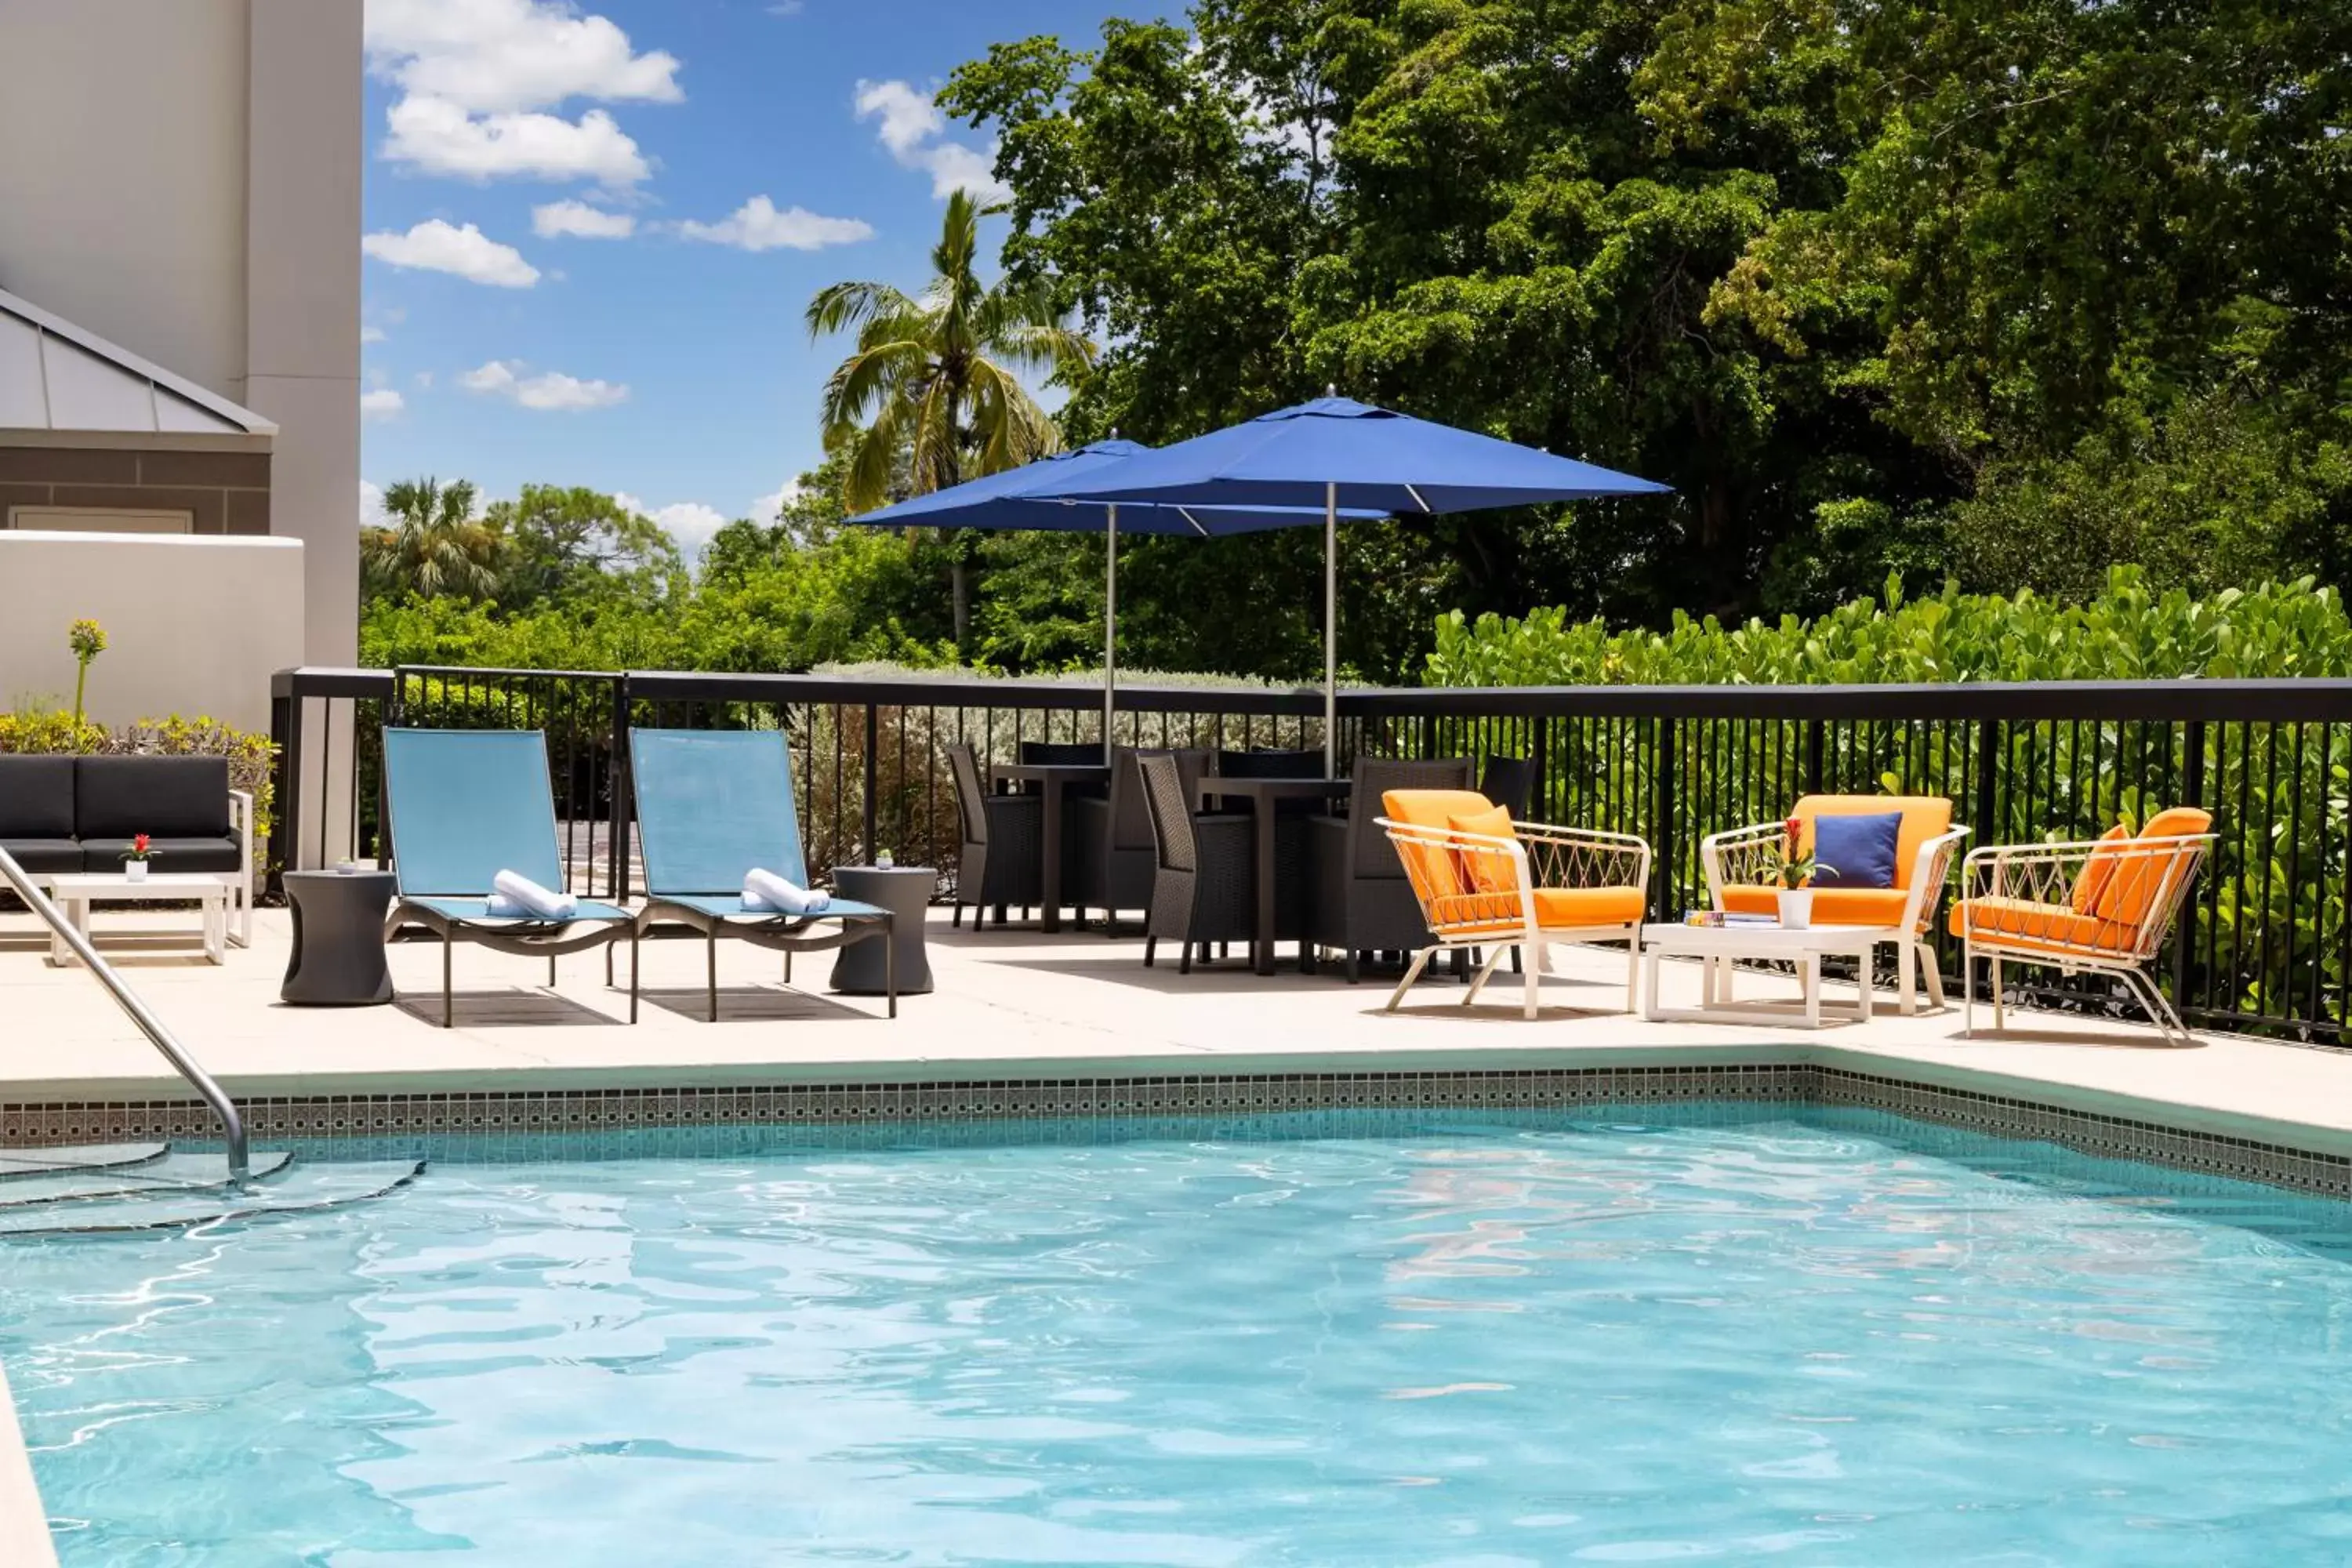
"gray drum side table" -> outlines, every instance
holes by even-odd
[[[392,1002],[394,993],[385,961],[383,924],[396,889],[396,879],[387,871],[289,871],[282,877],[294,927],[292,949],[281,992],[282,1001],[296,1005],[339,1006],[375,1005]]]
[[[925,916],[938,884],[938,872],[930,867],[835,867],[833,885],[839,897],[888,910],[893,916],[891,942],[895,948],[896,981],[899,994],[929,993],[933,987],[925,942]],[[887,990],[882,945],[867,940],[840,949],[829,982],[832,991],[850,994],[882,994]]]

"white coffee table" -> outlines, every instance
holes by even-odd
[[[91,909],[95,900],[134,902],[192,902],[200,905],[200,944],[206,960],[215,964],[224,963],[228,922],[229,884],[218,876],[194,873],[151,875],[137,882],[121,874],[66,874],[56,877],[49,895],[68,921],[86,938],[91,934]],[[77,961],[64,939],[52,933],[49,963],[64,967]]]
[[[1645,959],[1645,1016],[1650,1020],[1722,1022],[1819,1028],[1825,1024],[1821,990],[1821,961],[1825,957],[1853,957],[1857,961],[1858,999],[1853,1012],[1837,1011],[1829,1021],[1867,1021],[1872,1012],[1871,955],[1875,944],[1904,940],[1896,929],[1831,924],[1793,931],[1774,925],[1693,926],[1677,922],[1645,925],[1643,938]],[[1731,993],[1735,963],[1740,959],[1785,961],[1794,963],[1801,988],[1801,1016],[1790,1007],[1737,1004]],[[1696,1008],[1667,1008],[1660,1005],[1660,960],[1670,955],[1702,959],[1702,1005]]]

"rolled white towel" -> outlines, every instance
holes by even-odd
[[[805,915],[822,912],[830,903],[829,894],[804,889],[776,873],[756,868],[746,874],[741,892],[742,904],[747,912],[776,912],[795,915]]]
[[[495,875],[488,912],[494,917],[566,921],[573,919],[578,908],[577,897],[548,889],[513,871],[502,869]]]

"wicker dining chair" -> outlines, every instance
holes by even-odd
[[[1246,816],[1195,814],[1191,791],[1174,755],[1147,753],[1137,760],[1155,841],[1154,879],[1146,921],[1144,964],[1153,965],[1158,941],[1165,938],[1180,943],[1180,973],[1189,973],[1196,945],[1206,962],[1210,943],[1248,940],[1254,925],[1252,823]]]
[[[1008,905],[1032,906],[1043,901],[1044,800],[1040,795],[989,795],[982,781],[974,747],[965,742],[946,747],[951,768],[961,833],[961,852],[951,924],[960,926],[962,909],[968,903],[975,907],[974,931],[982,929],[986,910],[993,907],[1000,925],[1004,924]]]
[[[1318,816],[1309,823],[1311,880],[1307,922],[1308,939],[1318,945],[1341,950],[1348,983],[1359,984],[1360,960],[1374,952],[1417,952],[1434,942],[1402,859],[1380,824],[1383,795],[1393,790],[1467,790],[1472,768],[1468,759],[1423,761],[1359,758],[1355,763],[1347,817]]]
[[[1477,790],[1490,804],[1507,808],[1515,822],[1528,820],[1532,816],[1531,803],[1538,778],[1538,764],[1533,759],[1497,755],[1488,756],[1479,775]]]
[[[1108,797],[1079,797],[1067,802],[1074,851],[1064,862],[1071,869],[1066,882],[1081,910],[1102,909],[1106,935],[1118,937],[1118,914],[1119,910],[1146,910],[1150,905],[1156,862],[1155,843],[1139,756],[1170,754],[1176,759],[1188,800],[1193,799],[1193,785],[1208,770],[1211,753],[1202,748],[1165,752],[1119,748],[1114,753]]]

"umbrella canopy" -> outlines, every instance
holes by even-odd
[[[1098,532],[1107,537],[1105,647],[1104,736],[1107,750],[1111,740],[1115,704],[1117,539],[1121,532],[1205,538],[1326,523],[1322,507],[1230,507],[1128,502],[1120,500],[1071,500],[1057,498],[1068,486],[1121,465],[1153,450],[1136,442],[1112,438],[918,497],[846,520],[853,525],[892,527],[921,526]],[[1350,520],[1378,518],[1383,513],[1349,510],[1341,514]]]
[[[1063,496],[1069,488],[1154,450],[1139,443],[1114,438],[1036,459],[1025,465],[917,497],[846,520],[850,524],[891,527],[919,526],[1096,532],[1116,530],[1118,533],[1211,537],[1321,524],[1324,510],[1319,494],[1311,505],[1196,506],[1135,501],[1122,497],[1078,500]],[[1353,520],[1382,517],[1383,512],[1347,510],[1343,514]]]
[[[1336,499],[1337,507],[1404,517],[1601,497],[1667,493],[1670,487],[1475,433],[1332,395],[1276,411],[1233,426],[1096,468],[1062,471],[1066,498],[1163,504],[1323,508]]]
[[[1336,523],[1344,507],[1406,517],[1610,496],[1668,493],[1665,486],[1516,444],[1335,396],[1326,396],[1095,469],[1070,474],[1066,498],[1182,506],[1321,507],[1326,520],[1325,629],[1326,638],[1325,721],[1327,773],[1336,761]]]

